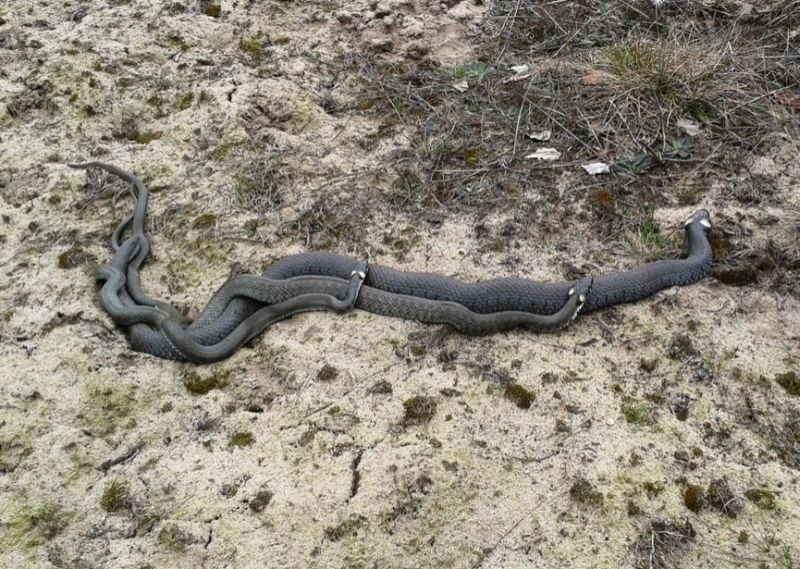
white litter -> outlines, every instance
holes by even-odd
[[[468,82],[466,78],[464,78],[452,84],[451,86],[458,91],[462,93],[468,90],[469,86]]]
[[[608,173],[610,172],[610,168],[608,164],[601,162],[591,163],[582,165],[582,167],[588,174],[593,175]]]
[[[557,149],[553,148],[540,148],[535,152],[526,156],[525,159],[535,159],[545,161],[553,161],[557,160],[561,157],[561,153]]]
[[[694,137],[700,135],[700,124],[694,121],[686,119],[680,119],[676,125],[688,135]]]
[[[540,131],[535,131],[527,134],[528,138],[535,140],[544,142],[550,140],[552,134],[551,130],[542,130]]]

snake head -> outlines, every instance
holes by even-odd
[[[575,319],[585,304],[588,300],[591,290],[593,282],[593,276],[586,276],[581,279],[570,289],[569,294],[571,298],[574,295],[578,295],[578,300],[575,311],[571,319]]]
[[[700,209],[692,214],[686,221],[685,224],[688,227],[694,226],[698,225],[703,228],[705,232],[709,232],[712,226],[710,217],[710,213],[705,209]]]

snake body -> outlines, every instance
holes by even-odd
[[[141,290],[139,271],[151,249],[144,230],[148,195],[143,183],[131,173],[99,161],[69,165],[74,168],[98,168],[118,176],[133,185],[134,211],[120,223],[110,238],[114,256],[95,273],[102,285],[99,302],[117,324],[127,328],[133,349],[167,359],[206,363],[224,359],[273,323],[304,311],[342,311],[357,308],[378,314],[452,326],[465,334],[482,335],[523,327],[536,331],[558,330],[572,322],[581,310],[594,310],[615,304],[641,300],[666,287],[691,284],[704,277],[710,269],[712,254],[707,235],[711,225],[707,210],[698,210],[687,220],[685,228],[688,251],[686,259],[657,261],[632,270],[582,278],[576,282],[544,283],[518,278],[497,278],[475,284],[427,272],[404,272],[330,253],[303,253],[283,258],[261,275],[240,275],[225,282],[194,321],[187,325],[179,311],[167,303],[152,299]],[[123,241],[127,229],[132,235]]]

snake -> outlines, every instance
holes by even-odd
[[[150,298],[141,288],[140,270],[151,249],[145,230],[148,196],[146,187],[134,174],[112,165],[96,161],[67,164],[76,169],[98,168],[119,177],[130,184],[135,208],[119,224],[111,236],[112,258],[96,271],[95,278],[100,284],[100,304],[116,324],[127,329],[132,349],[161,358],[202,364],[223,360],[275,323],[302,312],[325,311],[343,313],[355,308],[381,315],[450,326],[467,335],[485,335],[523,328],[537,332],[555,332],[568,326],[580,314],[618,304],[640,301],[667,287],[690,285],[700,280],[711,270],[712,252],[708,236],[711,227],[710,214],[705,208],[695,212],[685,221],[686,258],[655,261],[630,270],[613,272],[557,283],[546,283],[523,278],[497,278],[472,284],[434,273],[402,271],[328,252],[308,252],[287,256],[273,264],[261,275],[241,274],[226,281],[192,322],[170,304]]]

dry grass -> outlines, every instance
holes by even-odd
[[[283,160],[274,149],[266,148],[260,148],[247,144],[233,150],[231,158],[236,164],[236,173],[233,180],[233,204],[236,208],[259,214],[263,214],[276,208],[283,199],[282,192],[288,185],[288,178]]]
[[[682,558],[688,545],[695,540],[696,532],[687,519],[681,523],[671,521],[655,520],[649,522],[645,530],[641,532],[634,546],[633,556],[635,569],[665,569],[683,567]]]
[[[696,203],[702,200],[704,187],[687,188],[686,178],[724,175],[741,170],[744,158],[765,144],[777,132],[800,133],[795,99],[800,60],[792,49],[790,35],[800,11],[796,2],[780,2],[745,16],[683,2],[671,2],[658,9],[648,3],[613,2],[600,4],[586,2],[528,3],[511,0],[495,3],[476,39],[480,45],[476,60],[449,69],[426,63],[413,67],[364,58],[351,62],[366,81],[362,110],[381,114],[388,130],[397,125],[417,128],[413,148],[399,153],[394,164],[395,190],[392,200],[415,207],[439,207],[457,203],[483,211],[519,204],[533,194],[566,213],[587,208],[607,231],[643,221],[631,216],[666,203]],[[599,160],[616,165],[611,176],[589,179],[579,169],[580,164]],[[563,153],[557,163],[540,163],[524,158],[538,146],[553,146]],[[690,141],[678,124],[680,120],[696,121],[702,134]],[[542,145],[529,140],[526,133],[551,129],[553,138]],[[530,64],[530,75],[513,76],[510,65]],[[452,84],[466,79],[468,91],[459,93]],[[571,193],[557,190],[559,183],[579,187]]]

